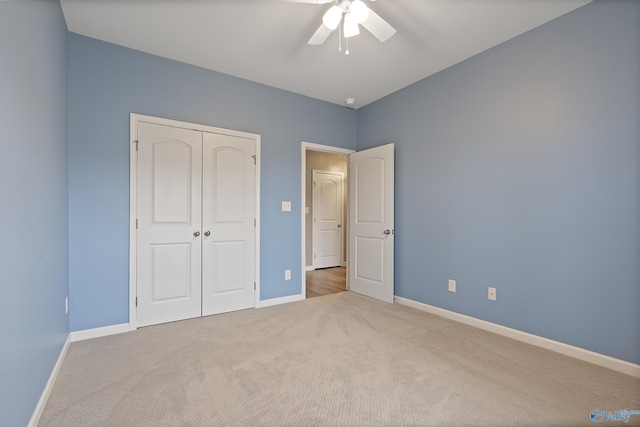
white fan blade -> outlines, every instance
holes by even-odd
[[[374,35],[379,41],[383,42],[387,40],[395,34],[396,30],[388,23],[376,13],[373,10],[369,9],[369,13],[367,18],[361,25]]]
[[[322,45],[327,39],[333,30],[322,24],[320,26],[310,39],[309,38],[308,44],[315,45]]]

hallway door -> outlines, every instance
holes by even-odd
[[[343,228],[343,172],[336,172],[313,170],[312,175],[313,179],[312,190],[312,207],[313,217],[312,221],[313,237],[313,269],[342,266]]]

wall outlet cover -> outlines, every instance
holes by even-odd
[[[488,299],[494,301],[496,301],[496,288],[489,287],[488,290]]]
[[[456,281],[451,279],[449,279],[448,282],[448,290],[451,292],[456,292]]]

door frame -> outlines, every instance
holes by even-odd
[[[260,293],[260,194],[261,136],[256,134],[169,119],[150,116],[134,113],[130,113],[130,169],[129,178],[130,182],[129,239],[129,330],[137,330],[137,311],[136,307],[137,285],[137,237],[136,228],[137,206],[137,143],[138,137],[137,133],[138,123],[143,122],[212,133],[220,133],[254,140],[256,157],[255,181],[255,257],[254,261],[255,279],[255,302],[254,306],[258,306]]]
[[[306,299],[306,209],[306,159],[307,151],[315,151],[336,154],[348,155],[357,151],[356,150],[348,149],[332,146],[302,141],[301,146],[301,234],[301,292],[300,294],[302,299]],[[348,217],[348,192],[343,208],[347,209],[347,219]],[[342,249],[348,254],[348,241],[347,246]],[[348,273],[346,286],[349,290]],[[347,271],[349,267],[349,263],[347,259]],[[344,190],[344,181],[343,183],[343,192]]]

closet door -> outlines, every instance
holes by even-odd
[[[207,315],[255,307],[255,301],[255,161],[255,140],[240,137],[213,133],[203,133],[203,187],[202,191],[203,209],[202,228],[203,232],[202,249],[202,314]]]
[[[202,132],[148,123],[138,123],[138,141],[137,260],[137,308],[138,326],[143,326],[201,316],[201,220]]]

